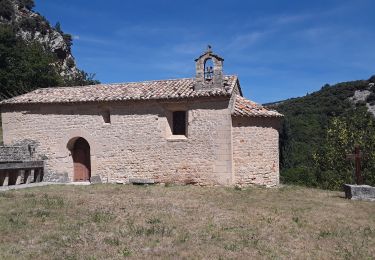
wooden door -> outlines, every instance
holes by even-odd
[[[85,139],[81,138],[78,138],[74,146],[73,152],[74,172],[74,181],[89,181],[90,179],[90,149],[89,145]]]

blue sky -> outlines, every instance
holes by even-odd
[[[375,0],[342,0],[286,1],[276,0],[250,1],[174,0],[147,1],[143,0],[124,1],[116,0],[97,1],[71,0],[36,0],[36,10],[46,17],[53,25],[59,21],[64,32],[74,35],[73,53],[80,68],[88,72],[96,73],[96,78],[104,83],[176,78],[183,77],[193,77],[195,73],[194,59],[206,49],[207,44],[212,45],[215,52],[224,58],[224,74],[238,74],[245,97],[261,103],[270,102],[304,95],[320,89],[322,85],[357,79],[366,79],[375,74]]]

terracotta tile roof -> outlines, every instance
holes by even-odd
[[[0,102],[0,104],[21,104],[44,103],[66,103],[83,102],[106,101],[142,100],[161,99],[177,99],[199,97],[224,96],[230,96],[237,82],[237,76],[225,76],[224,84],[224,88],[220,89],[200,90],[194,92],[194,78],[149,81],[112,84],[102,84],[86,86],[72,87],[41,88],[31,92]]]
[[[233,116],[237,116],[258,117],[282,117],[283,115],[273,110],[268,110],[262,106],[252,101],[248,100],[245,98],[237,95],[235,98],[234,105],[232,113]]]

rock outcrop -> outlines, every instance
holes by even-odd
[[[71,52],[72,36],[64,33],[61,29],[59,24],[53,27],[42,15],[32,10],[34,4],[32,0],[2,0],[0,14],[0,24],[4,24],[11,25],[16,31],[17,35],[27,42],[37,41],[47,50],[56,54],[58,60],[55,64],[61,76],[69,80],[78,76],[82,72],[77,68],[75,60]]]
[[[369,112],[372,113],[375,117],[375,102],[372,97],[374,96],[374,89],[375,91],[374,83],[369,83],[369,85],[368,89],[360,90],[356,90],[354,93],[353,97],[350,98],[350,101],[354,103],[358,103],[361,102],[365,103],[367,107]]]

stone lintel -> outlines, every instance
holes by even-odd
[[[0,163],[0,170],[9,170],[24,169],[28,169],[43,168],[44,166],[44,162],[42,161],[24,161],[22,162],[12,162]]]
[[[343,188],[344,188],[345,195],[347,199],[358,200],[364,200],[375,201],[375,187],[374,187],[367,185],[355,185],[345,184]]]

